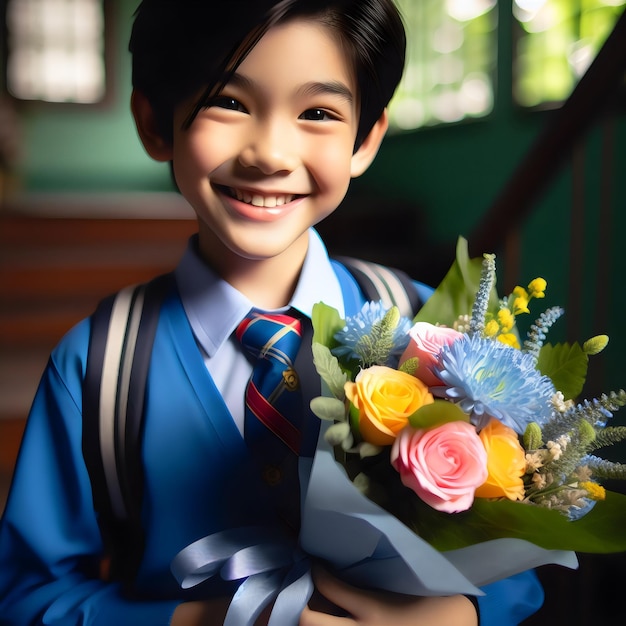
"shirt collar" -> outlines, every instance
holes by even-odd
[[[195,337],[209,357],[213,356],[221,346],[232,334],[238,325],[254,306],[253,302],[228,283],[220,278],[200,256],[198,248],[197,237],[193,235],[175,272],[175,276],[183,305]],[[294,294],[287,308],[292,307],[310,318],[314,304],[321,301],[337,309],[343,318],[344,313],[342,291],[321,238],[314,229],[310,229],[308,250]]]
[[[333,269],[326,249],[319,235],[313,228],[309,230],[309,244],[308,249],[297,286],[289,306],[291,306],[310,318],[314,304],[322,302],[337,309],[342,318],[344,314],[343,297],[339,281]]]

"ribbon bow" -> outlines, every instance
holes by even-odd
[[[195,586],[216,575],[228,581],[243,580],[232,599],[223,626],[252,626],[265,607],[275,599],[268,626],[297,626],[300,615],[312,595],[313,585],[309,560],[292,539],[270,528],[253,526],[222,531],[205,537],[191,544],[178,553],[171,563],[172,572],[183,589]]]

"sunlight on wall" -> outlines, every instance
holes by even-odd
[[[390,106],[390,118],[392,129],[405,130],[487,115],[493,108],[493,86],[497,55],[496,35],[497,21],[497,0],[425,0],[418,2],[411,0],[398,0],[408,31],[407,65],[404,77]]]
[[[57,102],[93,103],[102,100],[105,94],[104,21],[102,2],[98,0],[9,0],[7,7],[8,56],[7,61],[7,89],[17,99]]]
[[[513,0],[513,14],[521,28],[516,51],[516,65],[514,69],[514,98],[517,103],[526,107],[557,104],[565,100],[592,62],[626,4],[624,0]]]
[[[408,130],[486,116],[492,111],[494,104],[495,75],[498,59],[497,49],[498,5],[497,0],[398,0],[407,27],[408,37],[407,65],[405,75],[390,106],[390,119],[392,130]],[[515,29],[513,63],[513,101],[522,107],[557,106],[565,100],[593,60],[626,5],[626,0],[513,0],[512,7]],[[511,94],[503,94],[508,101]]]

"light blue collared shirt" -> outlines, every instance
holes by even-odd
[[[206,262],[200,257],[196,237],[192,237],[184,255],[175,271],[175,276],[184,308],[197,342],[204,356],[206,365],[232,416],[240,431],[243,432],[245,387],[252,371],[252,366],[233,333],[239,324],[255,305],[251,300],[218,276]],[[310,318],[314,304],[321,301],[337,309],[343,318],[344,313],[343,298],[340,285],[330,262],[325,246],[314,229],[310,229],[308,250],[294,294],[289,304],[279,311],[293,308]]]

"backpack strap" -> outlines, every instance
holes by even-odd
[[[374,301],[382,300],[384,305],[390,307],[394,305],[398,307],[400,314],[411,319],[413,318],[421,306],[422,302],[414,283],[407,273],[401,270],[384,266],[374,262],[343,256],[333,257],[347,268],[356,281],[366,299]]]
[[[93,315],[83,393],[83,455],[91,479],[94,505],[103,537],[105,552],[110,562],[109,577],[128,582],[132,579],[143,554],[143,534],[141,520],[143,473],[140,448],[146,383],[154,338],[158,321],[161,302],[172,280],[171,275],[164,275],[146,284],[126,288],[102,301]]]
[[[166,274],[148,283],[126,288],[102,301],[93,315],[83,394],[83,454],[92,485],[93,501],[97,514],[109,565],[108,578],[123,581],[129,591],[143,554],[144,540],[141,516],[143,497],[143,469],[141,451],[142,424],[147,376],[162,300],[173,282],[173,274]],[[388,306],[397,305],[402,315],[412,318],[421,305],[421,299],[413,282],[405,272],[350,257],[336,257],[337,261],[350,273],[367,300],[382,300]]]

